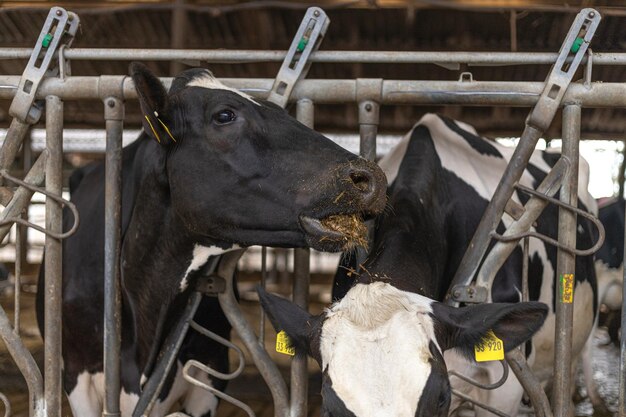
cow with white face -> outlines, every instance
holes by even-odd
[[[275,328],[286,332],[299,352],[311,355],[323,370],[322,391],[324,415],[330,417],[388,417],[447,416],[452,393],[442,352],[453,348],[468,358],[474,354],[474,346],[480,343],[490,330],[503,341],[506,352],[511,350],[530,338],[542,325],[547,313],[547,305],[538,302],[488,304],[459,308],[454,308],[415,293],[398,289],[393,284],[379,281],[368,282],[362,281],[351,288],[347,295],[320,315],[312,316],[289,301],[259,289],[260,299]]]
[[[501,366],[496,362],[479,364],[467,358],[475,343],[490,327],[509,349],[533,336],[524,348],[529,364],[545,387],[549,388],[554,364],[555,304],[557,300],[556,272],[557,249],[531,238],[528,262],[530,299],[543,305],[521,303],[523,251],[518,245],[495,277],[488,300],[494,303],[518,303],[511,305],[494,304],[455,310],[442,305],[455,273],[484,212],[513,153],[513,149],[481,137],[469,125],[428,113],[424,116],[393,150],[379,162],[388,179],[388,209],[377,218],[370,253],[362,265],[357,265],[355,256],[345,254],[333,288],[333,299],[341,301],[329,310],[321,332],[319,357],[329,385],[331,381],[344,405],[356,416],[375,415],[376,410],[362,411],[373,404],[365,403],[375,398],[378,403],[400,408],[384,415],[436,415],[440,396],[444,404],[447,380],[442,370],[440,382],[425,382],[435,373],[437,355],[443,353],[447,367],[484,384],[495,383],[501,377]],[[596,278],[592,257],[576,257],[574,288],[574,323],[572,357],[573,371],[590,333],[598,307]],[[453,389],[511,415],[517,415],[524,390],[512,373],[503,386],[491,391],[481,390],[457,378],[450,379]],[[556,161],[558,153],[535,152],[519,183],[535,189]],[[535,223],[533,230],[556,238],[558,226],[558,208],[549,205]],[[594,212],[596,203],[587,191],[587,164],[581,159],[579,181],[579,207]],[[589,221],[578,217],[577,246],[584,249],[593,246],[593,230]],[[389,306],[395,306],[397,314],[389,314],[380,294],[367,297],[364,293],[388,292],[400,295]],[[335,315],[352,317],[345,326],[362,337],[349,340],[348,331],[333,323]],[[530,196],[516,190],[511,198],[518,204],[524,205]],[[394,396],[409,389],[413,408]],[[497,229],[500,234],[512,223],[513,219],[505,214]],[[385,338],[386,350],[372,347],[365,342]],[[396,378],[398,369],[419,380]],[[368,289],[361,288],[370,281],[383,281]],[[337,340],[330,337],[335,326],[340,328]],[[421,372],[414,372],[414,362],[421,360]],[[456,409],[460,401],[455,395],[450,410]],[[344,352],[345,357],[333,362],[336,352]],[[476,416],[491,415],[477,407]],[[417,304],[428,314],[416,314]],[[354,362],[351,369],[345,366],[348,357]],[[399,328],[392,327],[396,320],[403,325]],[[432,340],[435,349],[431,349],[426,339]],[[422,338],[414,337],[418,328]],[[413,304],[415,299],[428,300]],[[336,378],[345,383],[339,387]],[[366,383],[372,386],[360,389]]]

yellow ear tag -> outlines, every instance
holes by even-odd
[[[276,340],[276,352],[292,356],[296,355],[295,354],[295,348],[291,344],[289,337],[284,330],[277,333]]]
[[[477,362],[495,361],[504,359],[504,345],[502,340],[500,339],[491,330],[483,337],[482,343],[475,345],[474,349],[475,351],[475,358]]]

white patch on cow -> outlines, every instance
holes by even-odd
[[[179,287],[180,292],[182,292],[188,287],[188,277],[190,273],[196,271],[206,264],[210,256],[220,255],[230,251],[235,250],[240,248],[237,244],[225,249],[215,246],[208,247],[203,245],[195,244],[192,255],[191,262],[181,280]]]
[[[200,87],[210,89],[217,89],[230,91],[241,96],[255,104],[260,106],[260,104],[253,98],[251,96],[236,89],[225,85],[217,79],[208,71],[203,75],[195,78],[189,82],[186,86],[189,87]]]
[[[193,417],[200,417],[205,415],[209,412],[215,417],[218,404],[218,398],[203,388],[196,386],[191,386],[186,396],[185,395],[183,406],[186,413]],[[189,371],[190,376],[212,387],[212,382],[206,373],[192,366]]]
[[[387,283],[377,282],[369,284],[358,284],[351,289],[342,300],[327,310],[320,341],[322,369],[326,370],[332,381],[332,388],[350,411],[360,417],[376,416],[381,417],[393,417],[414,416],[423,390],[431,370],[429,360],[431,356],[429,345],[431,341],[436,343],[432,319],[430,315],[432,300],[416,294],[399,290]]]
[[[622,304],[623,270],[623,264],[616,268],[611,268],[606,263],[601,260],[596,260],[595,265],[598,287],[598,298],[599,302],[605,304],[609,309],[614,310],[620,309]]]
[[[146,375],[142,373],[140,377],[140,387],[143,387],[145,383],[146,383],[148,378],[147,377]]]
[[[436,150],[443,167],[456,175],[475,189],[482,198],[490,200],[506,167],[512,156],[515,148],[503,145],[497,142],[480,137],[472,126],[460,121],[454,121],[458,126],[485,141],[502,155],[502,158],[481,154],[469,145],[465,139],[448,127],[440,117],[434,114],[426,114],[416,124],[389,153],[380,160],[379,165],[386,175],[389,185],[394,181],[409,144],[413,130],[419,126],[426,126],[431,133]],[[597,214],[597,203],[588,191],[589,175],[589,164],[582,156],[579,161],[579,171],[578,196],[590,213]],[[549,172],[551,168],[543,159],[541,151],[534,151],[529,162],[545,173]],[[524,171],[520,180],[521,184],[529,187],[533,186],[534,180],[528,171]],[[545,152],[560,153],[559,149],[550,149]],[[505,216],[505,225],[509,223],[508,216]],[[518,197],[514,194],[513,199],[519,203]]]
[[[68,395],[69,402],[74,416],[89,417],[100,417],[102,412],[102,394],[97,392],[96,388],[93,382],[93,375],[85,371],[78,375],[77,383],[73,390]]]

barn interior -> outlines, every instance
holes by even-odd
[[[313,5],[323,8],[332,22],[320,47],[320,51],[400,51],[557,53],[575,16],[582,8],[593,7],[601,13],[602,20],[591,46],[593,54],[620,53],[626,49],[626,9],[622,0],[352,0],[293,1],[179,0],[103,1],[76,0],[72,1],[0,1],[0,48],[32,48],[51,6],[59,6],[77,13],[82,22],[72,48],[87,48],[283,50],[288,48],[307,8]],[[313,63],[307,79],[335,79],[380,78],[388,80],[437,80],[456,81],[470,73],[474,81],[544,81],[550,69],[550,64],[496,65],[385,63]],[[378,134],[396,136],[406,133],[425,112],[436,112],[473,125],[482,135],[493,138],[519,138],[529,111],[528,107],[446,105],[442,106],[381,106]],[[626,109],[614,107],[583,108],[580,138],[592,141],[615,141],[605,157],[611,159],[608,180],[623,184],[624,172],[622,158]],[[146,61],[147,65],[158,75],[168,78],[193,65],[208,68],[219,78],[274,78],[281,62],[220,63],[182,60],[178,61]],[[35,246],[23,255],[24,286],[23,323],[30,347],[41,358],[41,345],[32,310],[34,285],[41,252],[42,235],[24,231],[22,237],[32,240]],[[357,104],[321,104],[315,106],[315,129],[329,134],[350,135],[358,143],[359,121]],[[64,113],[64,129],[94,130],[102,132],[104,126],[102,101],[67,101]],[[13,416],[27,416],[24,382],[0,342],[0,392],[13,393]],[[337,258],[329,260],[314,253],[312,289],[314,309],[321,309],[330,299],[328,287]],[[129,60],[79,60],[72,62],[71,71],[74,76],[120,75],[128,73]],[[270,281],[277,292],[289,293],[292,254],[276,250],[270,257]],[[0,281],[0,299],[4,308],[14,308],[12,296],[16,233],[12,233],[0,251],[7,254],[0,257],[10,272],[8,280]],[[231,384],[230,393],[252,403],[258,415],[271,415],[271,402],[261,400],[268,395],[264,389],[252,396],[242,387],[259,384],[248,378],[243,382]],[[252,316],[257,311],[252,295],[246,295],[258,278],[259,259],[255,257],[244,261],[243,267],[252,271],[242,277],[242,298]],[[596,65],[590,80],[617,83],[626,81],[626,65]],[[21,76],[28,59],[3,56],[0,60],[0,74]],[[86,152],[74,152],[65,156],[66,180],[74,166],[104,155],[89,148]],[[141,116],[136,100],[126,103],[125,129],[140,130]],[[10,100],[0,100],[0,130],[8,128],[12,118],[9,114]],[[562,137],[560,111],[545,134],[546,141]],[[312,406],[308,415],[319,415],[319,385],[313,379],[310,385]],[[40,149],[24,149],[14,168],[18,174]],[[607,387],[614,386],[610,400],[613,407],[617,402],[615,382],[605,381]],[[589,415],[589,404],[582,402],[577,415]],[[614,367],[607,358],[606,374],[616,379]],[[240,411],[230,409],[218,415],[243,415]],[[606,187],[617,194],[624,191],[612,183]],[[573,80],[582,80],[584,71],[581,67]],[[282,365],[288,365],[288,358],[275,355]],[[34,130],[45,129],[41,121]],[[295,115],[295,105],[288,110]]]

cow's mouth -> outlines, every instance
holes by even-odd
[[[367,227],[364,222],[362,215],[354,213],[350,214],[339,214],[331,215],[322,219],[317,219],[306,216],[301,216],[301,223],[303,228],[307,234],[307,239],[310,246],[318,250],[331,251],[348,251],[360,247],[367,249]]]

